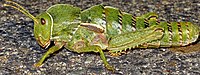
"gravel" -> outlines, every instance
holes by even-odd
[[[0,75],[26,74],[33,75],[44,75],[48,74],[52,75],[55,74],[78,75],[105,75],[109,74],[118,75],[149,75],[178,74],[183,74],[200,75],[200,52],[184,53],[171,52],[168,48],[150,49],[137,49],[129,50],[128,53],[117,57],[113,57],[107,54],[106,52],[106,56],[110,64],[114,66],[116,70],[115,72],[108,71],[104,66],[101,59],[98,54],[92,53],[83,53],[79,54],[68,50],[64,48],[54,54],[45,61],[42,67],[38,68],[34,68],[33,64],[39,60],[40,58],[47,50],[43,49],[37,44],[33,34],[33,21],[18,11],[11,8],[5,8],[1,6],[4,2],[0,0],[0,62]],[[28,10],[35,16],[44,11],[49,7],[53,5],[62,3],[71,4],[80,8],[85,9],[90,7],[94,5],[101,4],[112,6],[121,9],[122,11],[130,13],[137,16],[150,12],[154,12],[158,13],[160,20],[169,21],[189,21],[195,24],[200,25],[200,0],[166,0],[162,1],[158,0],[122,0],[67,0],[21,0],[15,0],[15,2],[19,3]]]

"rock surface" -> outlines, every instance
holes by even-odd
[[[62,49],[58,52],[54,54],[44,62],[43,66],[39,68],[34,68],[33,64],[39,60],[40,58],[47,50],[43,49],[37,44],[33,34],[33,21],[18,11],[11,8],[7,8],[0,6],[0,75],[13,74],[29,74],[33,75],[38,74],[55,74],[80,75],[105,75],[109,74],[124,75],[139,75],[143,74],[146,75],[153,74],[151,75],[174,74],[183,74],[200,75],[200,52],[187,53],[183,54],[184,53],[171,52],[168,48],[150,49],[137,49],[129,50],[128,54],[123,55],[118,57],[112,57],[106,53],[106,56],[110,64],[114,66],[116,70],[115,72],[108,71],[104,66],[98,54],[92,53],[82,53],[80,54],[72,52],[66,49]],[[165,0],[164,1],[156,0],[151,1],[147,0],[107,0],[61,0],[14,0],[19,3],[28,10],[35,16],[44,11],[49,7],[53,5],[62,3],[71,4],[80,8],[85,9],[90,7],[94,5],[101,4],[112,6],[120,9],[123,11],[139,16],[146,13],[150,12],[154,12],[158,13],[160,20],[175,21],[189,21],[194,23],[200,25],[200,0]],[[1,1],[0,4],[1,5],[5,2]]]

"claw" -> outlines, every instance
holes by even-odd
[[[41,66],[43,64],[41,63],[36,63],[32,66],[36,67],[36,68]]]
[[[105,65],[105,67],[109,70],[114,72],[114,68],[113,67],[109,65]]]
[[[126,49],[121,51],[115,52],[113,52],[109,51],[109,53],[110,55],[115,57],[119,56],[123,54],[127,54],[127,50]]]
[[[116,57],[121,55],[121,53],[120,52],[116,53],[114,53],[110,52],[110,55]]]

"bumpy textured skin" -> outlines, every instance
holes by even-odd
[[[154,13],[148,13],[137,17],[127,13],[123,12],[116,8],[110,7],[111,6],[96,5],[83,11],[79,8],[71,5],[65,4],[56,4],[58,5],[51,6],[46,12],[42,13],[35,18],[38,20],[34,20],[35,25],[34,26],[34,35],[39,44],[43,47],[47,48],[50,44],[51,41],[54,41],[55,46],[51,47],[44,55],[39,62],[35,64],[36,67],[40,66],[47,57],[51,54],[63,47],[67,48],[69,50],[80,53],[83,52],[93,52],[100,53],[100,57],[101,57],[104,63],[106,68],[110,70],[114,70],[113,67],[108,64],[104,55],[103,50],[108,50],[113,55],[119,55],[124,50],[132,48],[148,48],[146,47],[153,48],[163,47],[180,46],[185,46],[190,44],[194,42],[198,39],[199,35],[199,27],[188,22],[159,22],[157,19],[158,16]]]

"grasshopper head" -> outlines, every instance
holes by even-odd
[[[42,46],[44,48],[48,47],[49,44],[50,46],[50,40],[52,33],[53,20],[50,14],[46,12],[45,12],[41,14],[36,17],[36,18],[38,22],[35,22],[34,20],[34,25],[35,23],[34,28],[34,35],[36,39],[40,46]]]
[[[35,17],[31,14],[27,11],[29,10],[24,9],[23,7],[16,3],[8,0],[5,1],[8,3],[3,5],[6,6],[7,6],[15,9],[21,12],[32,19],[33,19],[34,23],[34,35],[36,39],[40,46],[44,47],[42,48],[46,47],[44,48],[48,47],[48,46],[50,43],[51,34],[52,30],[53,22],[51,15],[49,13],[45,12],[41,14],[36,17]]]

